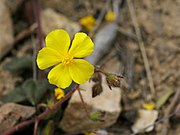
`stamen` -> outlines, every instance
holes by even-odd
[[[68,65],[72,63],[73,58],[74,57],[68,54],[63,58],[62,62],[64,65]]]

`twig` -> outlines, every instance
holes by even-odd
[[[116,16],[115,20],[116,22],[117,23],[118,23],[119,17],[119,0],[112,0],[113,4],[113,10]]]
[[[34,127],[34,131],[33,135],[37,135],[37,132],[39,121],[38,119],[37,121],[35,121]]]
[[[123,28],[121,27],[119,27],[118,31],[125,36],[126,36],[136,41],[138,41],[138,39],[136,35],[130,32],[129,32]]]
[[[33,46],[33,80],[36,80],[37,78],[37,68],[36,61],[37,49],[35,41],[34,35],[31,35],[31,38]]]
[[[87,114],[88,117],[89,115],[89,113],[87,109],[82,95],[79,88],[78,87],[78,92],[82,103],[85,110]]]
[[[140,49],[140,50],[142,54],[143,62],[144,62],[145,70],[146,70],[149,83],[150,89],[153,96],[155,93],[154,83],[153,82],[152,75],[151,73],[149,64],[146,52],[144,45],[144,43],[142,39],[142,36],[140,31],[139,24],[138,24],[134,8],[132,3],[131,0],[127,0],[127,4],[129,9],[131,18],[135,29],[135,32],[137,36]]]
[[[180,89],[177,89],[177,90],[170,104],[166,110],[165,114],[164,115],[165,119],[172,111],[174,107],[175,109],[175,106],[179,100],[180,96]],[[169,119],[166,119],[166,121],[164,121],[163,127],[161,133],[161,135],[166,135],[168,131],[169,123]]]
[[[35,18],[37,25],[37,32],[39,45],[39,49],[41,49],[43,47],[43,43],[42,30],[40,16],[40,4],[39,0],[33,0],[34,12]]]
[[[14,44],[15,44],[20,41],[26,37],[30,36],[33,32],[34,34],[34,32],[37,27],[37,23],[32,24],[29,28],[22,30],[20,33],[19,32],[15,38]]]
[[[34,12],[35,18],[37,25],[37,29],[38,43],[39,46],[38,47],[39,51],[42,47],[43,49],[43,41],[42,30],[41,26],[40,13],[40,4],[39,0],[32,0],[33,2]],[[44,78],[43,77],[43,71],[39,71],[38,74],[40,79]]]
[[[40,114],[34,118],[20,123],[15,126],[12,128],[4,132],[2,135],[10,135],[17,131],[18,130],[33,123],[38,120],[39,121],[45,118],[45,116],[46,116],[51,112],[55,110],[65,101],[71,97],[71,96],[75,91],[75,90],[79,88],[79,86],[77,83],[71,90],[70,92],[66,94],[63,98],[51,107],[50,107],[44,112]]]
[[[102,21],[106,12],[106,10],[110,2],[110,0],[107,0],[106,5],[101,11],[101,12],[97,20],[96,21],[95,25],[91,31],[89,32],[89,36],[92,37],[94,33],[95,33]]]

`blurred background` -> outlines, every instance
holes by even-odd
[[[105,79],[105,76],[101,74],[102,82],[102,89],[97,92],[96,97],[92,98],[92,94],[97,83],[92,81],[86,83],[81,86],[82,90],[82,94],[88,113],[99,112],[98,120],[94,121],[89,119],[79,96],[77,92],[68,100],[47,117],[39,122],[36,134],[41,135],[76,135],[80,134],[91,135],[95,134],[102,135],[129,135],[133,134],[146,135],[180,135],[180,104],[179,100],[180,96],[180,25],[180,0],[78,0],[0,0],[0,135],[17,124],[24,120],[30,119],[44,111],[46,107],[54,105],[54,87],[48,83],[46,78],[48,70],[43,72],[38,69],[36,65],[36,57],[38,50],[45,46],[44,41],[46,35],[51,31],[55,29],[63,29],[67,30],[72,40],[75,33],[81,31],[87,33],[92,39],[95,45],[95,49],[92,55],[86,58],[89,62],[107,72],[122,76],[120,80],[120,87],[114,87],[110,90]],[[15,135],[25,134],[33,135],[34,124],[30,124],[16,132]],[[67,88],[66,93],[71,90]]]

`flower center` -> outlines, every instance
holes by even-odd
[[[72,63],[73,58],[74,57],[68,54],[63,58],[62,62],[64,65],[68,65]]]

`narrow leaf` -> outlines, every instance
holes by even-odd
[[[166,93],[161,96],[156,103],[156,109],[160,109],[166,102],[169,98],[174,92],[174,90],[168,89],[170,90],[166,91]]]
[[[52,135],[53,133],[53,128],[54,130],[53,126],[54,128],[54,124],[52,120],[50,120],[46,125],[43,130],[42,133],[42,135]]]

